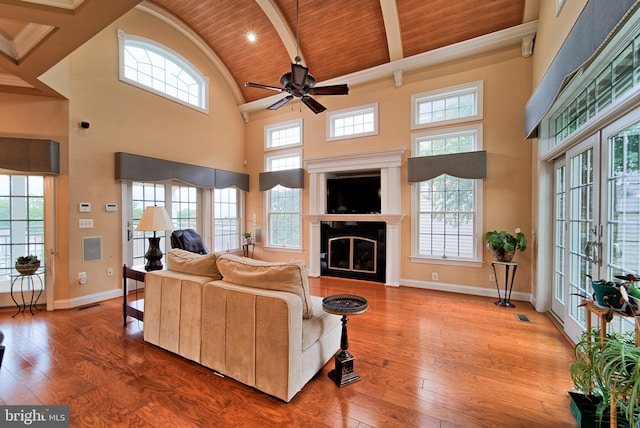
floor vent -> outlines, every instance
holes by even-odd
[[[78,308],[77,310],[80,311],[95,307],[100,306],[102,305],[99,303],[94,303],[96,304],[92,304]]]
[[[518,321],[523,322],[530,323],[531,321],[528,316],[528,315],[520,313],[516,313],[515,315]]]

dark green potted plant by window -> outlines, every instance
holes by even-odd
[[[17,258],[15,263],[15,267],[18,272],[23,275],[30,275],[35,273],[40,266],[40,261],[37,256],[33,255],[29,255],[27,256],[21,256]]]
[[[514,256],[516,250],[525,251],[527,246],[527,241],[524,235],[518,227],[513,235],[505,231],[499,232],[495,230],[486,232],[485,237],[487,248],[493,251],[497,261],[504,262],[511,262]]]

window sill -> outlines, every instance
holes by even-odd
[[[469,267],[476,268],[482,268],[484,265],[484,261],[480,260],[465,260],[449,258],[448,259],[420,257],[416,256],[411,256],[409,260],[413,263],[428,264],[444,265]]]
[[[300,254],[303,252],[302,248],[287,247],[269,246],[265,246],[262,248],[266,251],[282,252],[289,253],[295,253]]]

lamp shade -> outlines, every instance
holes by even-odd
[[[136,228],[137,231],[161,231],[172,230],[174,227],[171,219],[165,208],[161,206],[148,206],[145,210],[141,219]]]

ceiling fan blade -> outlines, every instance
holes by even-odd
[[[326,110],[326,107],[325,107],[315,100],[309,96],[304,95],[301,99],[304,104],[308,107],[316,114],[317,114]]]
[[[299,88],[303,88],[306,83],[309,70],[308,68],[303,66],[299,64],[292,63],[292,73],[291,73],[293,85]]]
[[[348,84],[341,84],[339,85],[335,85],[315,87],[309,89],[308,94],[313,95],[348,95]]]
[[[270,90],[278,92],[282,92],[283,88],[276,87],[267,85],[258,84],[250,82],[246,82],[244,87],[249,87],[263,89]]]
[[[266,108],[270,110],[275,110],[281,107],[289,102],[294,98],[292,95],[288,95],[275,103],[268,107]]]

